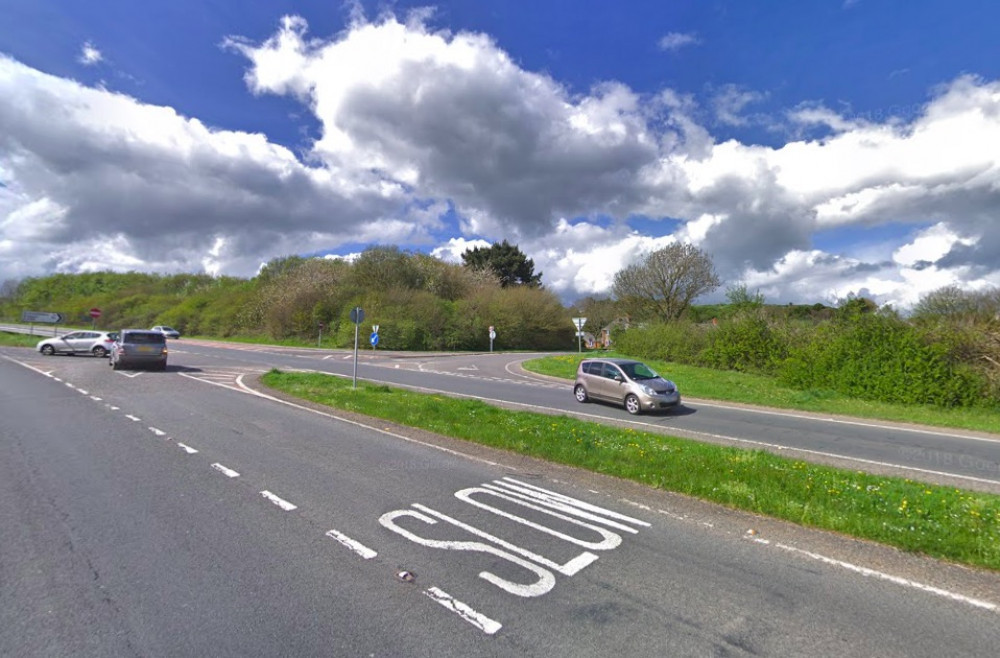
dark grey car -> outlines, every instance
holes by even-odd
[[[116,370],[127,368],[148,367],[158,370],[166,370],[168,352],[165,335],[158,331],[134,329],[126,329],[121,331],[110,352],[109,361],[111,367]]]
[[[613,358],[585,359],[579,365],[574,386],[574,395],[579,402],[586,402],[591,399],[600,400],[621,405],[631,414],[676,407],[681,401],[679,390],[673,382],[665,379],[644,363],[636,360]]]

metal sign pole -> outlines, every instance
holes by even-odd
[[[358,353],[358,331],[359,323],[355,322],[354,349],[354,356],[353,375],[353,379],[352,388],[356,388],[357,382],[357,375]]]

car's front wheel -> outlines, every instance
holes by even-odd
[[[41,353],[47,356],[55,355],[55,348],[51,345],[45,345],[40,349]]]
[[[102,358],[108,356],[108,350],[102,346],[97,346],[92,349],[92,354],[96,357]]]
[[[586,403],[590,399],[585,388],[583,385],[577,384],[574,389],[574,395],[577,401],[581,403]]]
[[[638,415],[641,411],[641,405],[639,399],[634,394],[630,394],[625,397],[624,405],[625,409],[632,415]]]

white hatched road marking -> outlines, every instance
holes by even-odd
[[[269,371],[268,369],[258,368],[224,368],[207,368],[197,373],[185,372],[178,373],[183,377],[232,389],[242,391],[238,383],[239,379],[247,375],[256,374],[263,374]]]

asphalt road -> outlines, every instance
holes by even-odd
[[[112,372],[104,360],[87,357],[43,357],[27,349],[0,348],[0,655],[23,656],[429,656],[768,655],[993,656],[999,641],[1000,576],[904,555],[884,548],[751,516],[599,476],[262,396],[252,391],[254,376],[274,366],[326,369],[350,376],[354,363],[342,354],[214,347],[174,340],[168,372]],[[517,387],[500,380],[521,377],[511,370],[454,361],[451,375],[444,366],[373,355],[358,363],[359,375],[378,373],[432,388],[452,381],[467,394]],[[544,403],[549,394],[573,401],[565,388],[541,383],[527,387],[529,404]]]

